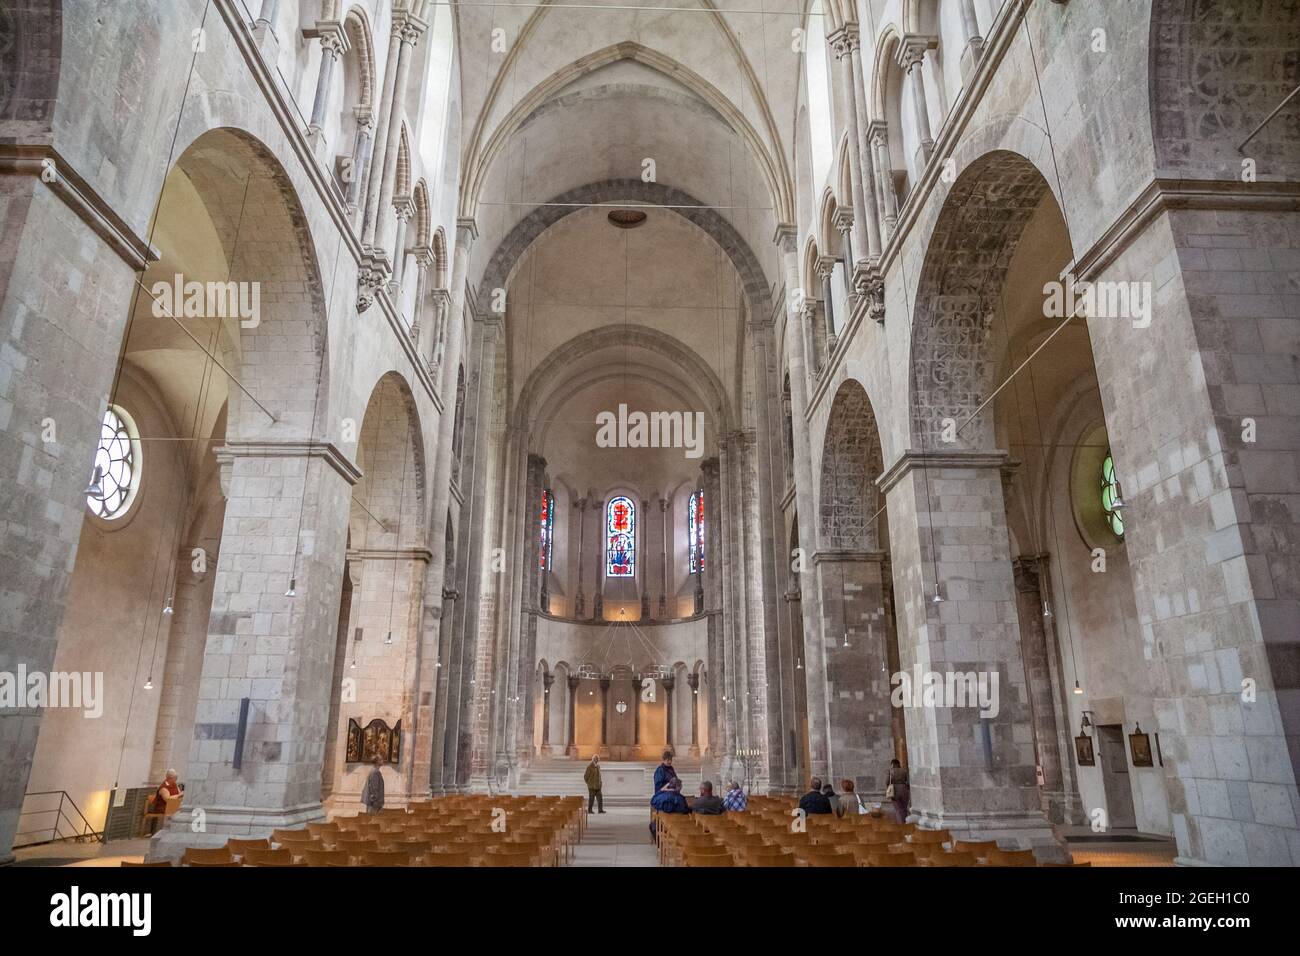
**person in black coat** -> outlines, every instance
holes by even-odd
[[[818,778],[813,778],[810,783],[810,791],[801,798],[798,805],[807,815],[816,814],[831,814],[833,810],[829,799],[822,791],[822,781]]]

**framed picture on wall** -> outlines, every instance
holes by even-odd
[[[1095,766],[1095,754],[1092,738],[1084,734],[1075,737],[1076,755],[1077,764],[1080,766]]]
[[[1150,738],[1148,734],[1141,732],[1140,725],[1135,724],[1135,732],[1129,736],[1132,763],[1134,767],[1153,767],[1153,762]]]

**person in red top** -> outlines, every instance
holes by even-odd
[[[177,782],[177,772],[173,769],[167,769],[164,781],[158,788],[154,796],[150,812],[166,814],[169,801],[180,797],[182,792]]]

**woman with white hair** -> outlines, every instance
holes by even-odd
[[[158,819],[155,815],[167,816],[179,808],[183,795],[183,789],[177,782],[177,771],[173,769],[166,769],[164,782],[157,788],[150,804],[148,813],[154,820]]]

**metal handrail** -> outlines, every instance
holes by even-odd
[[[15,848],[69,840],[84,841],[87,837],[103,843],[103,832],[96,831],[67,792],[63,790],[39,791],[26,793],[24,798],[58,795],[60,799],[57,807],[33,810],[20,810],[19,818],[40,814],[54,814],[53,824],[48,827],[48,837],[21,843],[20,838],[27,835],[46,835],[47,827],[43,825],[33,830],[17,831],[13,845]],[[78,825],[64,810],[65,802],[80,820],[80,832],[74,832],[69,835],[60,835],[60,827],[65,822],[70,829],[77,831]]]

